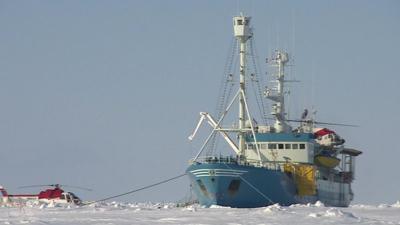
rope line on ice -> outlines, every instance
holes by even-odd
[[[136,189],[120,194],[108,197],[98,200],[87,203],[83,203],[82,206],[91,205],[96,203],[105,201],[116,198],[134,193],[140,191],[147,189],[163,184],[177,179],[186,175],[186,173],[185,173],[174,177],[161,181]]]

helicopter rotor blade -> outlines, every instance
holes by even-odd
[[[357,125],[349,124],[335,123],[319,122],[313,122],[316,124],[328,125],[339,126],[354,127],[360,127]]]
[[[51,184],[50,185],[46,184],[41,184],[43,185],[34,185],[22,186],[18,187],[19,189],[28,188],[42,187],[51,186],[55,186]]]
[[[93,191],[93,189],[88,188],[84,187],[69,185],[61,185],[64,187],[72,188],[79,189],[87,191]]]
[[[21,186],[17,188],[27,188],[44,187],[56,187],[60,188],[61,187],[65,187],[79,189],[87,191],[93,191],[92,189],[83,187],[69,185],[57,184],[45,184],[41,185],[35,185]]]
[[[337,123],[321,122],[317,121],[305,120],[297,120],[289,119],[285,121],[293,122],[297,122],[301,123],[302,122],[306,123],[309,122],[313,122],[315,124],[327,125],[336,126],[354,127],[360,127],[357,125],[349,124]],[[273,118],[266,118],[269,120],[276,120]]]
[[[337,123],[321,122],[317,121],[303,120],[288,120],[286,121],[295,122],[305,122],[305,123],[309,122],[313,122],[315,124],[328,125],[339,126],[356,127],[360,127],[357,125],[349,124]]]
[[[286,121],[295,122],[305,122],[305,123],[309,122],[313,122],[315,124],[328,125],[339,126],[356,127],[360,127],[357,125],[347,124],[337,123],[321,122],[317,121],[305,120],[288,120]]]

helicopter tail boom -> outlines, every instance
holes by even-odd
[[[6,190],[3,186],[0,186],[0,191],[3,197],[8,197],[8,194]]]

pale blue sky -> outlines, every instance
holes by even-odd
[[[275,48],[284,48],[295,55],[294,76],[303,82],[292,87],[291,116],[300,115],[303,108],[314,106],[318,111],[317,120],[358,124],[359,128],[335,128],[347,141],[348,146],[365,151],[357,162],[357,180],[353,185],[357,203],[393,202],[400,199],[400,176],[397,168],[400,152],[397,142],[400,122],[399,64],[400,44],[400,1],[169,1],[155,1],[0,1],[0,150],[2,157],[0,165],[0,183],[14,192],[20,192],[17,186],[45,183],[63,183],[94,188],[95,192],[87,193],[73,190],[84,199],[94,199],[128,190],[183,172],[197,148],[186,140],[195,125],[200,111],[214,112],[218,89],[232,35],[232,17],[242,10],[252,16],[261,68],[265,72],[264,58]],[[178,182],[123,198],[128,201],[173,201],[182,198],[188,190],[187,178]]]

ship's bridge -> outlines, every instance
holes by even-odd
[[[255,138],[251,134],[246,136],[246,147],[245,154],[248,160],[258,160],[257,145],[260,152],[262,161],[290,162],[299,163],[308,163],[312,164],[314,161],[314,148],[315,142],[313,133],[257,133]]]

